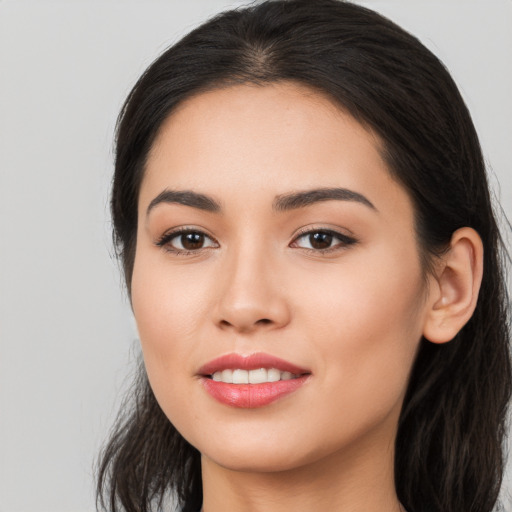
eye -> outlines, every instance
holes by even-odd
[[[176,254],[187,254],[200,251],[202,249],[214,247],[218,247],[218,243],[201,231],[188,229],[181,229],[179,230],[164,234],[158,241],[156,245]]]
[[[295,239],[290,246],[302,248],[318,252],[329,252],[335,250],[341,249],[345,247],[357,243],[356,239],[340,233],[330,230],[318,229],[316,230],[311,230],[302,234]]]

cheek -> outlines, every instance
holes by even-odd
[[[402,396],[421,336],[423,320],[423,285],[419,265],[386,265],[386,254],[381,252],[381,263],[385,271],[377,265],[350,266],[350,272],[331,273],[329,280],[325,279],[325,286],[317,279],[315,287],[305,284],[303,288],[309,292],[301,299],[309,304],[305,321],[309,337],[316,340],[315,344],[322,352],[320,373],[324,375],[326,388],[331,390],[350,389],[344,396],[356,405],[373,401],[377,404],[388,405]]]
[[[176,343],[187,345],[193,344],[194,339],[193,334],[197,331],[197,326],[209,301],[209,283],[211,276],[199,266],[195,268],[194,275],[184,272],[179,266],[175,268],[171,267],[163,254],[158,251],[142,250],[136,255],[132,280],[132,304],[143,346],[146,342],[151,344],[155,350],[163,350],[167,347],[172,346],[176,347]]]
[[[160,406],[172,422],[183,426],[184,431],[188,431],[197,419],[195,411],[190,408],[190,397],[182,384],[189,382],[194,374],[193,354],[200,350],[197,346],[197,319],[202,317],[198,301],[204,294],[204,290],[200,290],[192,283],[180,280],[180,273],[169,274],[168,266],[162,263],[162,258],[143,251],[136,255],[132,280],[132,305],[138,329],[146,370],[151,387]]]
[[[186,359],[187,348],[192,350],[194,342],[194,321],[199,315],[194,311],[198,309],[197,296],[200,292],[195,286],[180,281],[179,274],[170,275],[162,257],[149,251],[140,251],[136,255],[132,280],[132,306],[138,329],[145,362],[149,378],[155,391],[166,383],[154,381],[158,375],[166,376],[167,379],[174,380],[174,376],[178,377],[181,372],[193,371],[186,366]]]

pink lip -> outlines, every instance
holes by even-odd
[[[215,359],[205,364],[199,369],[198,374],[205,376],[209,376],[218,371],[229,369],[239,369],[250,370],[262,368],[275,368],[282,372],[287,371],[296,375],[300,375],[311,372],[307,369],[301,368],[285,360],[263,353],[257,353],[246,356],[234,353],[231,353]]]
[[[224,404],[241,408],[255,408],[267,405],[293,392],[302,386],[310,377],[309,371],[279,358],[264,353],[260,353],[244,356],[234,353],[217,358],[201,367],[198,373],[201,377],[201,382],[208,393],[215,399]],[[275,368],[282,372],[287,371],[300,377],[294,379],[258,384],[231,384],[215,381],[210,377],[213,373],[227,369],[238,369],[249,370],[263,368]]]

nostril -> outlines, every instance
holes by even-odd
[[[263,326],[270,325],[274,323],[271,319],[266,318],[262,318],[252,323],[250,322],[231,322],[225,319],[220,320],[219,325],[222,328],[228,328],[233,327],[240,330],[247,331],[252,329],[258,326],[262,327]]]

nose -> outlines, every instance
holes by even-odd
[[[215,322],[219,328],[248,334],[256,331],[277,329],[283,327],[290,322],[290,310],[283,284],[279,277],[279,268],[271,263],[270,257],[253,253],[249,255],[240,254],[225,263],[225,267],[219,280],[221,282],[215,314]]]

